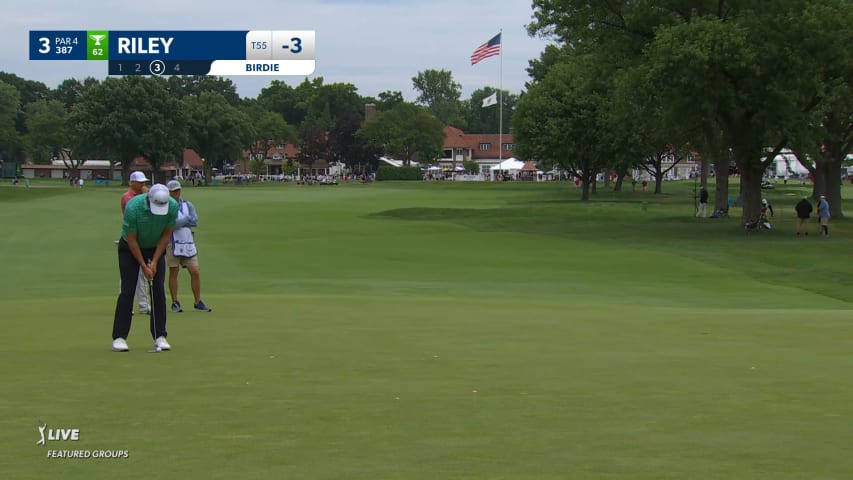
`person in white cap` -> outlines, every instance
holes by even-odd
[[[128,351],[127,339],[130,331],[133,309],[133,299],[138,270],[141,268],[151,291],[150,306],[152,310],[150,329],[155,342],[155,346],[162,350],[170,350],[171,346],[167,343],[166,318],[165,277],[165,252],[177,219],[178,203],[170,197],[168,189],[163,184],[154,184],[147,193],[134,196],[126,205],[118,248],[118,262],[122,280],[120,293],[116,303],[112,335],[112,350],[122,352]]]
[[[129,187],[128,191],[124,193],[121,199],[121,211],[123,216],[127,204],[129,200],[137,195],[148,192],[148,186],[145,184],[150,181],[142,171],[135,171],[130,174],[129,181]],[[150,314],[148,294],[146,286],[147,282],[140,268],[136,288],[136,297],[140,314]]]
[[[172,301],[171,311],[177,313],[183,311],[178,296],[178,278],[180,267],[186,268],[190,275],[191,281],[191,288],[194,298],[194,310],[206,312],[213,311],[204,302],[201,297],[201,287],[199,266],[197,252],[192,227],[197,227],[198,219],[194,205],[190,202],[182,199],[180,181],[172,180],[167,183],[167,187],[173,199],[177,201],[179,206],[175,229],[172,235],[171,243],[167,249],[167,265],[169,269],[169,289]]]

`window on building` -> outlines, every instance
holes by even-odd
[[[490,143],[480,143],[479,148],[481,150],[489,150],[490,148]]]
[[[281,143],[277,144],[276,144],[275,148],[278,149],[282,149],[284,148],[284,144],[279,144]]]
[[[513,143],[504,143],[503,145],[503,149],[504,151],[508,151],[513,150]]]
[[[285,157],[281,154],[273,154],[272,159],[275,160],[281,160]]]

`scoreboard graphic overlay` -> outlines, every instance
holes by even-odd
[[[81,31],[30,31],[29,60],[60,60],[107,61],[109,75],[219,75],[223,76],[246,75],[310,75],[315,70],[315,32],[307,30],[274,31],[130,31],[85,30]]]

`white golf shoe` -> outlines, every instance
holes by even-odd
[[[112,350],[116,352],[127,352],[129,349],[127,344],[124,338],[119,337],[113,340],[112,345]]]
[[[155,346],[160,348],[161,350],[166,351],[170,350],[171,346],[170,345],[167,341],[165,337],[161,336],[155,340]]]

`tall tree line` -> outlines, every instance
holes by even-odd
[[[701,0],[672,0],[595,2],[579,0],[534,0],[529,33],[549,37],[556,43],[530,64],[530,89],[520,100],[515,122],[515,143],[522,152],[562,164],[588,179],[587,169],[616,168],[627,161],[652,162],[663,154],[683,157],[698,150],[704,162],[717,164],[717,207],[724,207],[728,188],[728,165],[733,162],[740,176],[744,221],[756,221],[760,212],[762,178],[775,155],[787,147],[799,153],[814,172],[816,193],[827,194],[835,216],[841,216],[840,167],[851,146],[853,115],[853,55],[849,46],[853,40],[853,4],[847,0]]]

